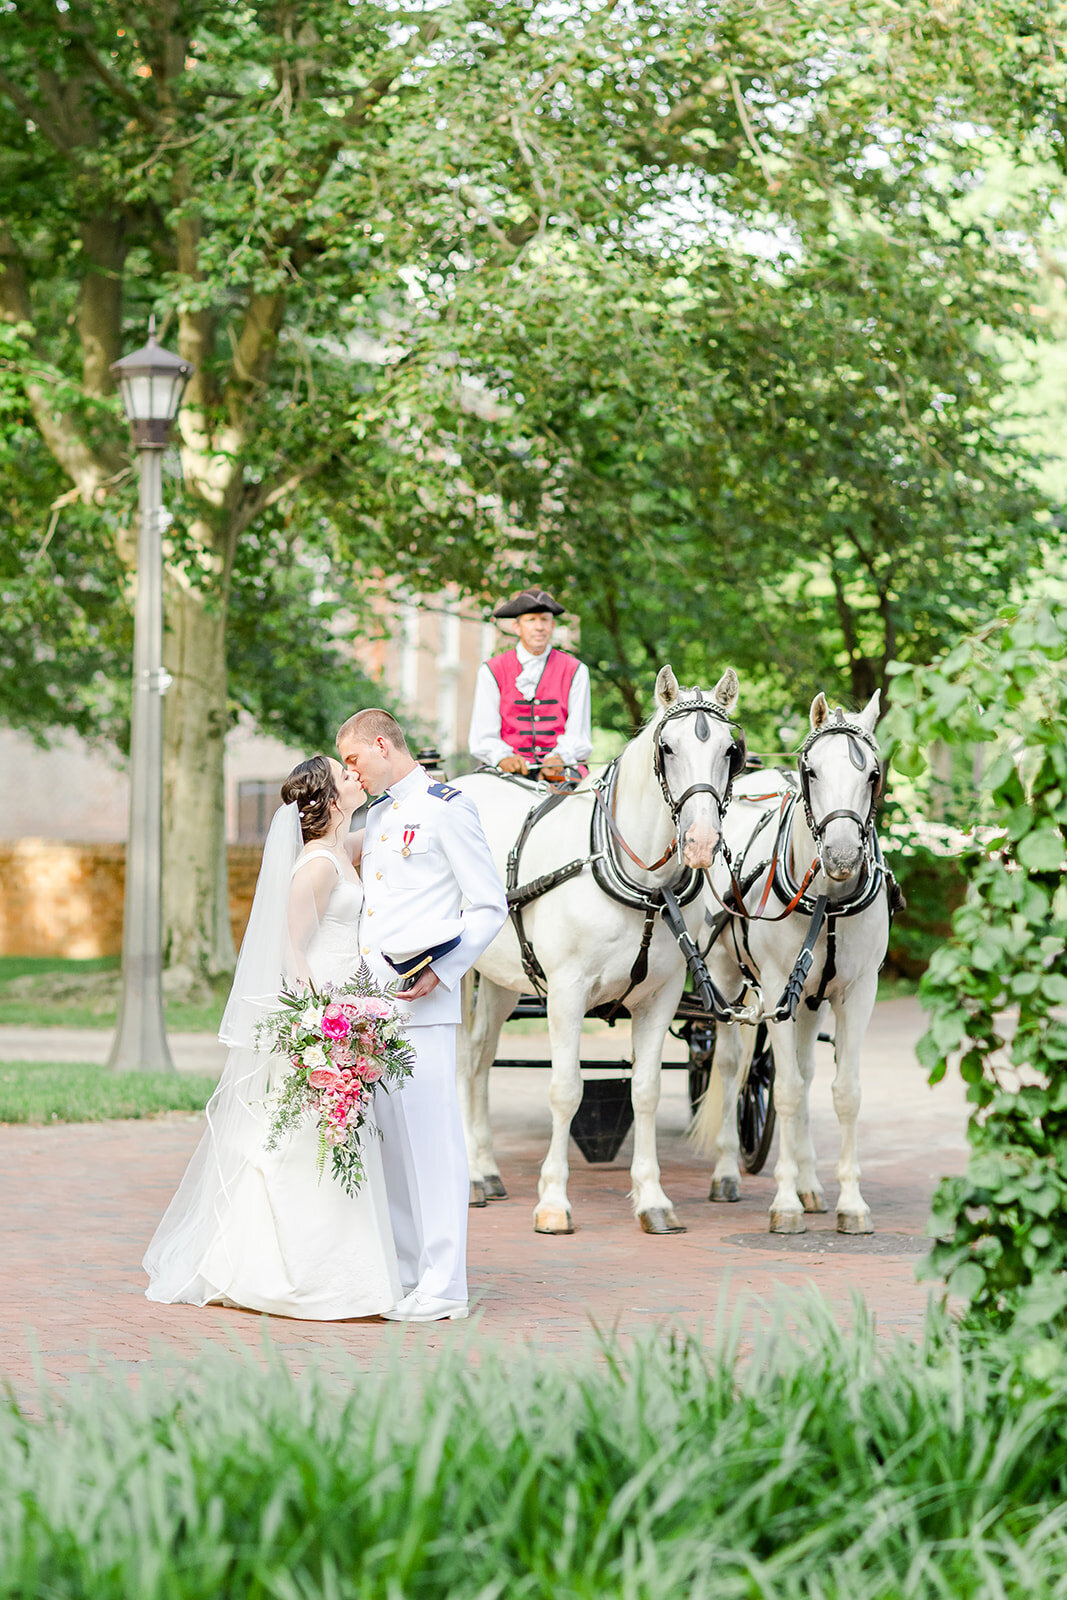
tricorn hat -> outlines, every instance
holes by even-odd
[[[539,588],[530,588],[519,591],[508,600],[500,603],[491,614],[495,619],[513,618],[530,613],[548,612],[555,616],[563,614],[565,610],[546,590]]]

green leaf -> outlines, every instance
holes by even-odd
[[[1064,863],[1064,840],[1057,828],[1046,824],[1038,827],[1019,842],[1015,852],[1018,860],[1024,866],[1035,871],[1051,871],[1059,869]]]
[[[1050,1274],[1042,1276],[1024,1290],[1020,1297],[1018,1320],[1023,1327],[1031,1327],[1044,1325],[1060,1317],[1067,1306],[1067,1273],[1060,1272],[1054,1276]]]
[[[982,1291],[985,1285],[985,1272],[977,1262],[969,1261],[957,1268],[950,1275],[947,1286],[950,1293],[958,1296],[969,1302],[975,1299]]]

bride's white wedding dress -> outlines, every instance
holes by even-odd
[[[320,1182],[316,1171],[317,1135],[312,1125],[303,1125],[271,1152],[265,1148],[267,1117],[262,1101],[288,1063],[247,1049],[232,1049],[230,1063],[208,1108],[209,1127],[144,1259],[151,1280],[147,1298],[164,1302],[229,1303],[259,1311],[305,1319],[330,1320],[376,1314],[395,1305],[401,1296],[377,1130],[371,1114],[363,1131],[364,1181],[355,1197],[349,1196],[326,1168]],[[313,983],[343,982],[359,964],[358,925],[362,902],[362,886],[347,879],[329,849],[305,853],[293,868],[294,875],[314,856],[326,856],[336,866],[339,878],[305,954]]]

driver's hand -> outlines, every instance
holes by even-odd
[[[526,760],[519,754],[509,754],[498,763],[500,771],[510,774],[526,775],[529,769]]]
[[[559,780],[564,776],[564,763],[562,757],[555,752],[544,757],[541,764],[541,773],[543,777]]]

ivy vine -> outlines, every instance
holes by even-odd
[[[935,1194],[930,1229],[936,1240],[925,1268],[965,1302],[965,1319],[976,1326],[1023,1332],[1050,1351],[1067,1326],[1067,855],[1067,605],[1060,598],[1045,598],[1008,610],[931,665],[896,665],[890,730],[897,769],[918,777],[934,739],[954,746],[985,747],[971,820],[984,844],[983,858],[971,877],[966,899],[953,916],[951,938],[933,955],[919,992],[931,1020],[917,1052],[935,1084],[955,1062],[968,1088],[970,1157],[964,1175],[943,1178]]]

